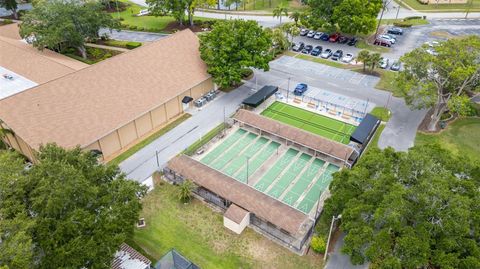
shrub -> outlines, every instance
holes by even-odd
[[[103,57],[103,59],[107,59],[113,56],[112,55],[111,53],[106,53]]]
[[[9,24],[13,23],[14,22],[10,19],[5,19],[4,21],[3,19],[3,24],[6,24],[4,25]]]
[[[324,239],[322,237],[314,236],[311,241],[310,245],[313,250],[318,253],[323,254],[325,253],[326,249],[326,243]]]
[[[251,69],[247,68],[243,69],[241,72],[242,78],[246,78],[250,76],[253,72]]]
[[[410,17],[406,17],[405,16],[404,21],[410,20],[423,19],[423,17],[421,16],[408,16]]]
[[[399,27],[407,28],[412,27],[412,23],[407,22],[403,21],[399,22],[394,22],[393,25]]]
[[[128,27],[130,28],[128,29],[132,30],[136,30],[137,28],[137,26],[132,25]]]
[[[139,42],[132,42],[134,41],[126,43],[126,45],[125,45],[127,49],[133,49],[141,46],[143,44]]]

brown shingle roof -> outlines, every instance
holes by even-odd
[[[19,28],[18,23],[13,23],[1,26],[0,27],[0,36],[16,40],[20,40],[21,38],[20,34],[19,33]]]
[[[270,197],[247,185],[242,183],[187,156],[183,155],[173,158],[168,164],[169,168],[197,184],[227,199],[263,219],[270,222],[294,235],[298,233],[308,218],[305,214],[277,200]]]
[[[225,217],[235,222],[235,223],[240,224],[245,217],[249,212],[240,207],[235,204],[231,204],[225,213],[224,216]]]
[[[241,109],[233,117],[238,121],[281,137],[295,142],[343,161],[353,153],[353,149],[348,146],[319,136],[308,132],[279,122],[255,113]]]
[[[0,102],[0,118],[32,147],[36,148],[41,144],[55,142],[63,147],[86,146],[146,113],[210,77],[198,51],[199,44],[197,36],[189,30],[184,30],[168,37],[114,57],[5,99]]]

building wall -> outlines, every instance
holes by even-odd
[[[202,95],[214,89],[213,80],[210,78],[175,97],[146,113],[140,116],[135,120],[130,122],[95,142],[89,145],[84,147],[84,149],[97,149],[103,152],[103,158],[108,158],[112,155],[128,146],[133,142],[177,116],[184,112],[183,111],[181,100],[182,100],[184,96],[190,96],[195,99],[197,99]]]

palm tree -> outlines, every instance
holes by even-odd
[[[295,24],[295,26],[298,26],[298,22],[301,16],[301,13],[299,11],[295,11],[291,13],[289,17],[289,18],[293,20]]]
[[[371,70],[373,71],[375,67],[380,61],[382,59],[381,54],[377,52],[378,53],[374,53],[370,55],[369,64],[370,62]]]
[[[363,63],[363,72],[367,71],[366,70],[366,66],[370,59],[370,52],[367,50],[362,50],[358,53],[357,60]]]
[[[195,189],[195,185],[189,180],[187,179],[179,186],[178,195],[179,200],[185,203],[185,202],[189,202],[191,200],[193,191]]]
[[[288,9],[285,5],[281,4],[280,3],[273,11],[273,16],[274,18],[277,17],[280,19],[280,25],[282,22],[282,17],[283,15],[288,16]]]

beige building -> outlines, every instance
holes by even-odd
[[[214,88],[211,76],[207,73],[207,69],[199,54],[199,44],[197,36],[188,29],[165,38],[90,66],[62,74],[53,73],[51,80],[39,80],[20,68],[12,68],[16,65],[32,68],[36,66],[49,73],[54,66],[37,64],[23,57],[5,58],[1,46],[0,66],[40,84],[34,87],[0,100],[0,119],[6,128],[11,129],[15,135],[7,135],[6,142],[29,158],[34,160],[34,152],[43,144],[54,142],[63,147],[70,148],[77,146],[90,150],[101,150],[104,158],[108,159],[134,144],[171,120],[182,114],[185,108],[191,104],[182,104],[182,98],[189,97],[196,99]]]

